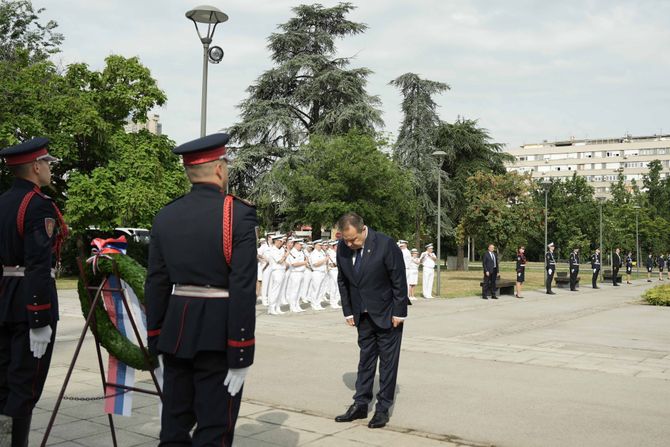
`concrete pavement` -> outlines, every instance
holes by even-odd
[[[615,288],[605,283],[599,291],[584,287],[577,294],[560,288],[553,297],[536,291],[525,292],[523,301],[512,297],[485,301],[474,297],[445,300],[421,300],[411,307],[404,334],[396,399],[389,428],[369,431],[364,422],[339,425],[331,420],[351,403],[357,363],[356,330],[345,326],[339,310],[268,316],[258,307],[256,360],[248,378],[235,443],[240,446],[357,445],[425,446],[438,445],[555,446],[666,446],[670,435],[667,418],[670,413],[670,309],[641,305],[638,297],[649,284],[643,281]],[[38,405],[31,445],[37,445],[71,357],[83,320],[73,291],[64,291],[56,352],[43,398]],[[49,445],[111,445],[101,402],[65,401]],[[156,398],[136,396],[136,410],[131,418],[116,417],[120,446],[155,445],[159,427]],[[92,338],[88,340],[68,395],[92,397],[101,393]]]

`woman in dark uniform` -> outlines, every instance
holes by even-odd
[[[665,261],[662,254],[660,254],[657,258],[657,262],[659,270],[659,281],[663,281],[663,272],[665,264]]]
[[[521,246],[517,251],[516,264],[516,271],[517,275],[516,282],[516,291],[515,296],[518,298],[522,298],[521,293],[522,285],[525,280],[525,268],[527,261],[525,255],[525,247]]]
[[[626,257],[626,276],[627,284],[632,284],[630,280],[631,280],[633,263],[632,252],[629,251]]]
[[[653,263],[654,265],[652,253],[649,253],[646,262],[646,266],[648,274],[647,277],[647,282],[652,282],[651,278],[651,274],[653,270]]]

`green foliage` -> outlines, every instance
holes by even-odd
[[[146,276],[146,270],[130,257],[122,255],[109,255],[114,259],[99,258],[98,269],[94,274],[88,264],[85,268],[85,281],[81,279],[78,284],[79,299],[84,317],[86,318],[91,308],[91,303],[86,285],[97,287],[106,276],[114,274],[113,264],[115,260],[120,278],[134,291],[140,303],[144,305],[145,301],[144,294],[144,283]],[[101,299],[95,309],[96,329],[102,345],[110,354],[129,366],[139,370],[149,371],[157,366],[157,360],[154,356],[149,357],[149,366],[140,348],[119,332],[111,321]]]
[[[526,243],[529,232],[540,228],[541,222],[540,218],[541,213],[532,197],[531,192],[533,185],[529,177],[513,173],[498,175],[483,172],[479,172],[468,178],[465,187],[465,199],[468,205],[463,216],[458,233],[462,235],[472,235],[482,244],[494,243],[504,256],[509,255],[514,252],[517,245]]]
[[[652,288],[646,291],[642,296],[645,301],[649,304],[659,306],[670,306],[670,285],[660,285]]]
[[[161,207],[171,200],[187,191],[188,183],[178,157],[172,153],[173,142],[164,136],[157,136],[145,131],[127,134],[121,130],[110,138],[107,155],[109,159],[105,165],[95,168],[90,174],[73,171],[68,180],[68,200],[66,208],[66,217],[72,228],[83,230],[92,225],[103,230],[109,230],[115,227],[136,227],[149,228],[155,215]]]
[[[294,17],[279,26],[279,31],[270,35],[268,45],[275,66],[262,74],[248,90],[249,96],[240,105],[241,121],[230,128],[233,140],[240,146],[234,150],[235,162],[230,172],[230,186],[236,193],[254,198],[262,214],[272,216],[277,207],[277,198],[284,194],[282,187],[276,188],[275,175],[266,175],[281,158],[291,155],[313,135],[336,135],[345,133],[352,129],[360,129],[372,134],[375,126],[383,125],[378,98],[367,94],[366,85],[370,70],[363,68],[348,69],[350,58],[336,57],[336,40],[364,32],[367,26],[349,20],[345,17],[355,8],[349,3],[341,3],[328,9],[318,4],[293,7]]]
[[[62,34],[56,32],[57,24],[54,20],[43,23],[39,21],[39,15],[46,9],[42,8],[35,11],[30,0],[1,0],[0,5],[0,61],[13,61],[20,59],[36,61],[47,59],[49,55],[58,53],[63,39]]]
[[[310,223],[314,226],[332,227],[341,215],[348,211],[354,211],[360,214],[371,227],[391,235],[407,234],[412,225],[413,201],[408,199],[411,189],[410,176],[378,148],[382,143],[365,133],[352,131],[341,137],[313,137],[309,144],[302,147],[297,156],[281,165],[277,171],[278,179],[286,187],[286,195],[283,199],[281,212],[286,216],[286,230],[290,230],[299,224]]]

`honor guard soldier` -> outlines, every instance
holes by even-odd
[[[555,247],[553,242],[547,245],[548,250],[545,256],[545,268],[547,273],[546,284],[546,293],[552,295],[556,293],[552,291],[551,287],[553,279],[556,269],[556,261],[554,255],[554,251]]]
[[[595,252],[591,256],[591,267],[593,272],[592,277],[592,287],[598,290],[597,281],[601,267],[601,256],[600,249],[596,248]]]
[[[569,258],[570,278],[570,291],[576,291],[576,286],[579,269],[580,260],[579,259],[579,248],[574,248],[572,253],[571,253]]]
[[[515,296],[518,298],[523,298],[521,295],[522,284],[524,283],[525,279],[525,269],[527,262],[525,254],[525,246],[520,246],[517,251],[516,264],[516,274],[517,276],[516,281],[516,285]]]
[[[647,282],[652,282],[651,277],[651,273],[652,275],[654,261],[653,258],[652,253],[649,253],[646,261],[647,275]]]
[[[615,252],[613,258],[613,285],[615,286],[619,286],[618,281],[618,274],[619,270],[622,265],[622,262],[620,254],[620,249],[616,247]]]
[[[161,355],[165,366],[160,438],[160,446],[175,445],[232,445],[235,425],[241,402],[242,387],[248,370],[254,359],[255,303],[255,285],[257,277],[256,241],[258,237],[256,209],[249,203],[225,193],[228,177],[228,164],[225,145],[229,139],[228,135],[221,133],[200,138],[175,148],[174,153],[182,155],[186,173],[192,185],[190,192],[165,206],[155,217],[152,228],[145,293],[147,308],[149,348],[152,353]]]
[[[632,284],[631,280],[632,274],[633,263],[632,252],[628,252],[625,262],[626,268],[626,280],[627,284]]]
[[[51,174],[50,163],[58,160],[47,153],[49,140],[45,138],[35,138],[23,143],[4,149],[0,153],[14,178],[11,188],[0,196],[0,256],[2,264],[2,273],[0,281],[0,413],[12,418],[12,446],[27,447],[33,409],[41,395],[50,364],[58,317],[58,305],[54,266],[58,263],[61,245],[67,234],[67,227],[58,208],[52,199],[43,193],[40,188],[51,184]]]
[[[659,271],[659,281],[663,281],[663,274],[665,263],[664,257],[661,253],[656,259]]]

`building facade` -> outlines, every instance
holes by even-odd
[[[162,125],[159,120],[159,114],[152,114],[147,116],[147,121],[143,123],[139,122],[135,123],[136,122],[129,121],[124,127],[125,133],[136,133],[142,130],[146,130],[153,134],[158,135],[162,135]]]
[[[506,151],[515,157],[515,161],[508,165],[508,171],[515,171],[521,173],[531,173],[533,178],[567,179],[576,174],[585,178],[594,189],[596,197],[609,197],[611,184],[617,181],[618,175],[622,173],[629,187],[633,179],[642,188],[642,178],[648,171],[648,163],[658,158],[663,166],[662,178],[670,176],[670,134],[644,137],[629,137],[594,140],[582,140],[572,139],[565,141],[545,142],[537,144],[527,144],[515,149],[510,149]]]

